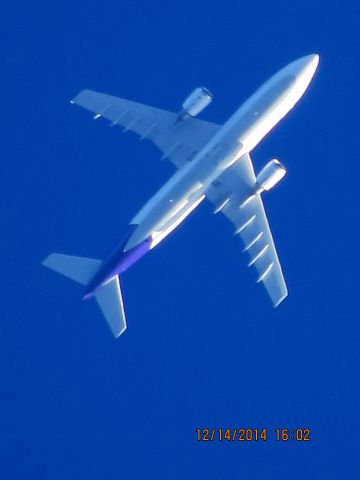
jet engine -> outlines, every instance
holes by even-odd
[[[189,115],[193,117],[197,115],[203,110],[211,103],[212,99],[212,95],[209,90],[203,87],[199,87],[194,90],[186,99],[182,105],[183,111],[183,116],[187,116]]]
[[[286,174],[286,169],[277,159],[273,159],[268,162],[260,172],[257,177],[257,183],[259,187],[260,192],[264,191],[268,191],[274,187]]]

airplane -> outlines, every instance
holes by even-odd
[[[85,286],[84,299],[95,297],[115,337],[119,337],[126,329],[126,321],[120,283],[120,275],[163,240],[175,229],[207,198],[215,207],[214,213],[222,212],[235,226],[235,234],[240,236],[244,244],[244,250],[249,256],[249,266],[254,266],[259,274],[257,282],[263,284],[275,308],[287,297],[288,291],[262,201],[262,193],[270,190],[286,175],[286,169],[276,158],[269,161],[259,173],[255,174],[250,154],[269,131],[290,111],[303,95],[310,83],[319,64],[319,54],[311,54],[292,62],[269,79],[222,125],[198,119],[197,115],[207,107],[212,100],[212,94],[204,87],[197,88],[187,97],[178,113],[174,113],[124,99],[89,90],[82,90],[71,102],[94,113],[94,120],[103,117],[111,121],[111,126],[122,126],[124,131],[132,131],[139,135],[141,140],[150,139],[162,152],[162,159],[168,159],[178,168],[176,172],[133,218],[126,233],[118,245],[105,261],[95,259],[52,253],[43,261],[44,265],[72,279]]]

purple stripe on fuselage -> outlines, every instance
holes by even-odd
[[[122,273],[136,262],[150,250],[151,241],[150,237],[126,252],[125,253],[124,249],[128,241],[138,225],[130,225],[129,230],[116,248],[108,258],[101,265],[93,278],[86,287],[84,294],[84,298],[89,298],[99,286],[114,276]]]

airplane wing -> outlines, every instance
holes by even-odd
[[[103,117],[111,121],[111,126],[121,125],[125,131],[131,130],[139,135],[141,140],[147,138],[160,148],[163,153],[162,159],[168,158],[178,169],[193,159],[194,155],[211,139],[220,127],[213,123],[190,117],[183,121],[176,122],[178,118],[178,114],[156,108],[132,101],[89,90],[82,90],[71,102],[87,109],[95,113],[94,119]]]
[[[215,212],[221,211],[235,226],[235,233],[241,237],[244,243],[244,250],[249,256],[249,266],[254,266],[259,274],[257,282],[263,284],[272,300],[274,307],[278,306],[286,297],[288,293],[281,267],[264,208],[261,196],[253,193],[256,189],[256,179],[250,155],[246,154],[239,160],[226,170],[211,186],[206,193],[207,198],[215,205]]]

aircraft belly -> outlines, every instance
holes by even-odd
[[[147,238],[151,237],[154,232],[159,233],[166,230],[195,202],[201,197],[203,190],[203,183],[189,176],[182,179],[182,181],[176,184],[170,189],[163,191],[160,190],[144,207],[134,219],[131,224],[137,223],[137,227],[126,245],[125,250],[129,250]]]
[[[235,141],[224,140],[205,149],[197,160],[179,170],[150,200],[133,219],[131,224],[137,224],[138,226],[126,245],[125,250],[132,248],[152,235],[159,237],[164,232],[169,233],[191,213],[201,202],[208,187],[239,155],[239,151],[242,151],[242,145]]]

